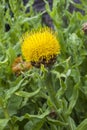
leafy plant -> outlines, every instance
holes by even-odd
[[[34,11],[33,6],[34,0],[29,0],[26,5],[20,0],[1,0],[0,3],[0,46],[0,106],[0,130],[60,130],[87,130],[87,105],[86,107],[87,99],[87,66],[86,68],[87,60],[87,34],[83,33],[82,26],[85,21],[86,23],[87,15],[87,3],[85,0],[81,0],[80,4],[75,3],[71,0],[53,0],[53,5],[51,10],[50,6],[47,0],[44,0],[45,4],[45,11],[38,13]],[[22,55],[21,52],[21,47],[20,40],[22,36],[26,31],[30,32],[33,29],[37,29],[42,26],[41,19],[42,14],[46,12],[49,14],[53,22],[54,29],[58,37],[57,37],[60,43],[61,49],[61,54],[57,58],[55,64],[53,64],[51,68],[47,68],[42,65],[41,64],[41,68],[32,67],[28,70],[23,71],[18,75],[14,74],[12,70],[12,65],[15,59],[18,55]],[[78,11],[70,12],[69,8],[70,4],[71,4],[77,8],[84,11],[84,14]]]

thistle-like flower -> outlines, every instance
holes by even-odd
[[[29,33],[27,33],[23,36],[21,49],[22,51],[22,53],[26,61],[31,62],[31,64],[37,67],[40,67],[41,64],[45,64],[43,65],[48,66],[51,64],[55,62],[57,56],[60,52],[60,46],[55,34],[52,30],[46,27],[44,28],[43,28],[38,31],[33,32]]]

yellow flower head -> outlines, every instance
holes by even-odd
[[[38,31],[33,32],[29,34],[30,33],[26,33],[23,38],[22,43],[22,48],[21,46],[23,57],[24,55],[25,60],[30,62],[33,63],[41,63],[41,61],[44,65],[44,62],[47,63],[52,59],[57,56],[60,52],[60,46],[58,41],[57,40],[55,35],[51,29],[44,27],[46,28],[43,28]]]

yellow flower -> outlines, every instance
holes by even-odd
[[[41,63],[41,61],[44,65],[44,62],[47,63],[56,56],[60,53],[60,46],[58,41],[57,40],[55,35],[51,29],[44,27],[46,28],[43,28],[38,31],[33,32],[29,34],[30,33],[26,33],[23,38],[22,43],[21,50],[22,48],[22,53],[26,61],[28,61],[32,63]]]

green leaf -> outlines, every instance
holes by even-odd
[[[41,130],[41,128],[45,120],[45,118],[41,119],[34,119],[34,120],[29,122],[25,125],[24,130],[30,130],[28,129],[33,130]]]
[[[65,82],[61,79],[60,80],[60,88],[56,94],[56,97],[60,98],[65,92],[67,87]]]
[[[6,57],[4,61],[0,61],[0,65],[2,65],[6,63],[7,63],[8,59],[8,57]]]
[[[0,130],[4,130],[4,129],[6,126],[9,120],[10,119],[0,119]]]
[[[70,116],[68,120],[69,120],[69,125],[71,130],[75,130],[76,128],[76,126],[74,121]]]
[[[22,20],[21,20],[20,24],[24,24],[24,23],[34,20],[32,19],[37,19],[43,15],[41,14],[43,14],[47,11],[42,11],[44,12],[39,13],[36,15],[29,18],[28,17],[24,18],[22,16],[22,18],[20,16],[19,19],[20,21],[20,17]]]
[[[48,117],[47,118],[48,122],[54,124],[58,126],[67,126],[68,124],[69,123],[65,123],[58,120],[52,119]]]
[[[45,4],[46,11],[50,14],[51,10],[50,9],[49,2],[48,4],[47,0],[44,0]]]
[[[3,105],[3,99],[4,98],[0,97],[0,107],[4,106]]]
[[[20,117],[14,116],[12,120],[15,122],[17,121],[21,121],[25,119],[29,119],[30,120],[35,118],[38,119],[42,119],[49,115],[50,111],[47,109],[48,110],[44,110],[46,111],[40,115],[31,115],[27,113],[23,116]]]
[[[41,88],[38,88],[35,92],[31,92],[31,93],[23,91],[19,91],[15,93],[16,95],[27,98],[30,98],[34,96],[39,93]]]
[[[77,101],[78,97],[78,92],[80,83],[78,82],[74,87],[72,96],[71,97],[69,102],[69,106],[67,112],[65,112],[69,115],[72,111],[72,110],[74,107]]]
[[[7,49],[7,54],[10,65],[12,65],[13,62],[16,57],[16,53],[14,49],[11,47],[9,47],[8,51]]]
[[[17,95],[12,95],[10,99],[9,100],[7,108],[8,110],[9,115],[11,116],[18,113],[16,112],[20,109],[22,101],[23,101],[22,97],[16,96]]]
[[[5,100],[8,100],[12,95],[13,94],[19,89],[24,81],[24,79],[19,79],[21,78],[17,79],[16,84],[16,85],[9,89],[6,93]]]
[[[83,120],[80,124],[75,130],[87,130],[87,118]]]

